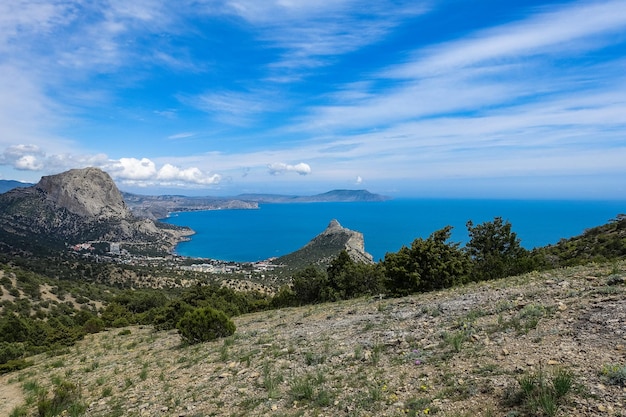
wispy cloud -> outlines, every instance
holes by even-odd
[[[211,115],[221,122],[226,124],[239,125],[247,125],[254,121],[257,115],[279,110],[286,104],[277,100],[274,93],[267,91],[237,92],[228,91],[222,92],[209,92],[194,96],[179,96],[180,101],[197,108]]]
[[[174,140],[190,138],[196,135],[194,132],[183,132],[179,133],[168,136],[168,139]]]
[[[327,65],[336,57],[380,41],[394,28],[408,19],[427,11],[429,2],[401,1],[367,1],[345,0],[329,2],[310,1],[275,1],[259,2],[254,0],[228,1],[226,10],[244,19],[255,27],[260,40],[279,50],[278,59],[268,63],[268,68],[273,69],[267,78],[274,81],[291,81],[309,73],[311,69]]]
[[[310,114],[294,129],[322,135],[327,159],[329,150],[337,149],[357,165],[382,166],[378,176],[396,176],[412,170],[414,179],[435,176],[535,175],[539,172],[613,172],[619,168],[619,159],[626,156],[622,142],[626,124],[626,78],[623,58],[608,58],[600,63],[590,64],[588,55],[625,41],[626,17],[623,1],[596,3],[577,3],[541,11],[525,20],[478,32],[466,39],[427,47],[413,51],[411,60],[385,69],[360,82],[341,90],[333,104],[310,108]]]
[[[482,26],[420,39],[422,19],[433,30],[432,19],[449,12],[450,3],[429,1],[397,1],[183,0],[171,3],[154,0],[59,1],[17,0],[0,3],[0,165],[23,174],[49,173],[78,166],[101,166],[127,184],[150,186],[161,184],[196,187],[236,184],[338,181],[345,186],[384,180],[409,183],[441,179],[622,173],[626,152],[623,134],[626,129],[626,59],[626,5],[623,0],[559,2],[531,7],[516,5],[510,20],[486,16]]]

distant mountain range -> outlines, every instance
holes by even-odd
[[[257,209],[259,203],[267,204],[276,203],[303,203],[326,202],[371,202],[388,200],[388,197],[371,193],[366,190],[334,190],[325,193],[309,196],[297,196],[270,194],[243,194],[232,197],[214,197],[210,196],[198,197],[193,197],[178,195],[166,195],[154,196],[122,193],[124,199],[135,215],[156,219],[166,218],[169,213],[180,211],[191,211],[225,209]]]
[[[296,196],[269,194],[241,194],[235,197],[241,200],[258,202],[259,203],[299,203],[322,202],[370,202],[385,201],[391,198],[377,194],[374,194],[366,190],[353,190],[337,189],[325,193],[309,196]]]
[[[4,193],[13,189],[23,187],[29,187],[35,184],[30,183],[25,183],[13,180],[0,180],[0,193]]]

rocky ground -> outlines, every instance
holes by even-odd
[[[75,387],[74,403],[64,415],[111,416],[406,416],[515,416],[534,415],[587,416],[626,416],[626,263],[555,270],[397,299],[365,299],[256,313],[234,318],[238,329],[233,337],[205,344],[182,346],[176,331],[156,332],[146,326],[115,329],[91,336],[57,356],[44,355],[34,358],[35,365],[0,378],[0,415],[38,416],[38,398],[53,398],[61,386]],[[537,391],[554,393],[557,389],[561,393],[535,401]]]

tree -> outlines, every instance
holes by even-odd
[[[208,307],[195,309],[186,313],[178,323],[177,328],[184,341],[191,344],[205,342],[232,335],[236,329],[234,323],[228,318],[224,312]]]
[[[328,280],[328,284],[326,288],[322,290],[322,297],[326,300],[333,301],[341,299],[348,299],[366,295],[378,294],[381,291],[383,278],[381,269],[373,265],[369,265],[355,262],[350,256],[346,250],[342,250],[336,258],[331,263],[327,269]]]
[[[314,266],[310,265],[303,270],[295,273],[293,279],[293,289],[297,302],[301,305],[314,303],[323,301],[322,292],[328,285],[328,275]]]
[[[418,238],[413,241],[410,248],[402,247],[399,252],[386,255],[383,264],[387,286],[391,293],[402,296],[419,291],[430,291],[445,288],[464,283],[468,277],[470,269],[469,256],[459,248],[459,243],[447,243],[451,235],[452,226],[447,226],[442,229],[435,231],[426,239]]]
[[[531,269],[528,251],[521,247],[520,240],[512,229],[511,223],[496,216],[493,221],[480,224],[475,226],[471,220],[466,223],[470,239],[466,246],[466,250],[473,262],[472,279],[476,281],[496,279],[525,272]]]

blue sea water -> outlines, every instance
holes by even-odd
[[[556,243],[562,238],[567,238],[581,234],[585,229],[604,224],[621,213],[626,213],[626,201],[557,201],[535,200],[439,200],[435,199],[405,200],[400,199],[380,202],[327,203],[275,204],[261,204],[258,210],[221,210],[173,213],[165,222],[190,227],[197,233],[187,242],[183,242],[175,249],[179,255],[239,262],[257,261],[283,255],[297,250],[325,229],[332,219],[336,219],[343,226],[363,233],[366,251],[372,254],[376,261],[384,258],[385,253],[398,251],[403,245],[409,246],[413,240],[419,237],[426,238],[434,231],[449,225],[454,227],[451,240],[463,244],[468,240],[466,224],[469,219],[476,224],[493,220],[497,215],[509,221],[524,247],[529,249]]]

